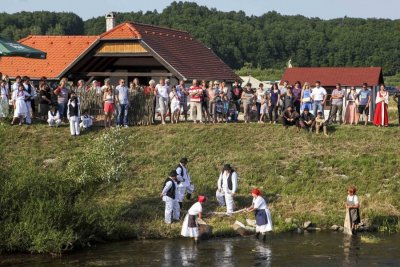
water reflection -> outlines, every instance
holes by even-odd
[[[263,266],[270,267],[272,262],[272,251],[269,245],[264,243],[256,242],[257,243],[255,249],[255,266]]]
[[[360,258],[360,252],[361,238],[358,236],[354,236],[344,235],[343,240],[343,249],[344,253],[343,262],[343,266],[357,266],[359,262]]]
[[[216,249],[215,254],[215,258],[216,258],[215,262],[220,266],[232,267],[234,266],[233,247],[233,242],[223,242],[223,244],[222,251],[218,249]]]
[[[198,250],[198,246],[191,242],[190,243],[182,242],[178,243],[171,242],[164,244],[164,261],[162,266],[194,266],[196,265]]]

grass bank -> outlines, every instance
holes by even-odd
[[[281,125],[238,124],[196,125],[182,123],[178,125],[136,127],[114,131],[99,129],[87,132],[77,138],[71,138],[67,126],[55,129],[39,124],[28,127],[0,125],[0,251],[61,252],[98,242],[131,238],[171,238],[179,236],[181,224],[166,226],[163,222],[164,205],[159,196],[165,176],[183,155],[190,159],[189,168],[197,192],[209,196],[210,200],[205,207],[205,212],[220,210],[214,198],[218,173],[225,162],[232,163],[239,173],[239,190],[236,202],[238,209],[250,205],[252,199],[248,192],[254,187],[259,187],[269,199],[276,232],[291,230],[295,225],[285,223],[286,217],[300,221],[312,220],[319,227],[326,228],[343,222],[344,216],[343,206],[346,195],[345,188],[351,184],[357,185],[361,204],[361,215],[384,231],[400,231],[400,184],[399,127],[392,127],[379,129],[373,126],[333,126],[331,136],[327,137],[297,133],[295,129],[284,130]],[[231,224],[237,219],[251,218],[252,214],[242,215],[231,218],[210,217],[205,220],[214,227],[214,235],[219,236],[232,235]],[[187,201],[185,209],[191,205]]]

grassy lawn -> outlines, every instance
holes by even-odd
[[[347,185],[356,185],[361,203],[361,216],[385,231],[399,231],[400,199],[400,147],[400,129],[395,124],[395,110],[391,108],[392,127],[386,128],[377,128],[373,126],[332,126],[330,137],[300,132],[293,128],[286,130],[280,125],[242,124],[196,125],[184,123],[178,125],[135,127],[119,130],[117,135],[123,142],[115,153],[123,155],[117,159],[114,153],[110,161],[110,168],[122,160],[127,164],[118,181],[92,180],[84,183],[77,178],[78,174],[71,175],[71,163],[92,164],[90,168],[101,168],[104,164],[96,158],[100,152],[92,148],[99,146],[99,137],[111,132],[98,128],[84,133],[79,137],[71,138],[67,126],[55,129],[42,124],[21,127],[5,125],[0,125],[0,149],[2,186],[0,207],[3,214],[0,221],[1,251],[25,250],[37,252],[59,252],[88,244],[95,241],[131,238],[170,238],[179,236],[181,224],[167,226],[163,224],[164,205],[159,196],[163,182],[170,170],[175,167],[182,156],[189,157],[189,169],[197,194],[205,194],[210,200],[205,206],[205,211],[221,211],[215,200],[216,181],[224,163],[231,163],[239,174],[239,191],[236,200],[237,209],[249,206],[251,202],[250,190],[254,187],[260,188],[269,201],[276,232],[291,230],[295,226],[285,224],[285,218],[297,219],[300,223],[310,219],[319,227],[328,228],[333,224],[341,225],[344,218],[344,205]],[[231,218],[211,216],[204,219],[214,227],[214,234],[218,236],[231,235],[233,231],[230,226],[236,219],[252,218],[253,214],[239,214]],[[185,201],[184,208],[188,209],[191,203]]]

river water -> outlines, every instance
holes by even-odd
[[[288,234],[270,235],[265,242],[256,240],[252,237],[237,238],[210,239],[196,245],[189,239],[135,241],[129,241],[106,244],[57,257],[38,255],[16,255],[0,256],[0,265],[7,266],[51,267],[60,266],[177,266],[200,266],[209,267],[213,266],[230,267],[265,266],[363,266],[400,266],[400,235],[359,235],[355,237],[348,237],[340,233],[323,233]]]

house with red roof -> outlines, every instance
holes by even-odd
[[[225,80],[229,82],[239,79],[232,69],[228,66],[211,50],[195,39],[188,32],[134,22],[126,22],[112,28],[98,36],[40,36],[34,35],[26,37],[18,42],[46,52],[48,57],[44,60],[24,58],[15,58],[0,57],[0,71],[13,78],[19,75],[29,76],[32,80],[37,80],[44,76],[51,80],[58,80],[65,76],[74,81],[83,79],[89,82],[94,79],[101,80],[109,76],[113,81],[122,78],[131,80],[136,77],[140,79],[142,84],[147,84],[148,80],[163,77],[178,80],[190,81],[194,79],[205,80]]]

